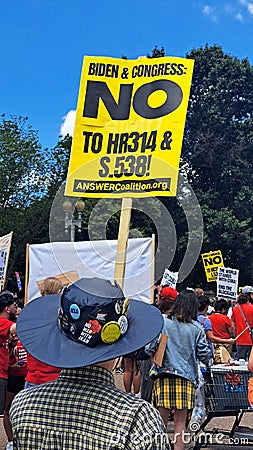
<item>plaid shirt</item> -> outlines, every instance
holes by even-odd
[[[21,391],[13,400],[10,414],[14,436],[14,450],[118,450],[122,449],[133,450],[161,450],[170,449],[166,432],[159,413],[149,404],[143,400],[121,391],[115,387],[113,376],[108,370],[94,365],[81,368],[69,369],[63,369],[58,380],[33,388]]]

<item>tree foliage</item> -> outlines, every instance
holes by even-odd
[[[234,196],[245,183],[245,178],[252,183],[252,144],[253,132],[252,128],[253,112],[253,70],[247,59],[240,61],[236,58],[224,53],[221,47],[217,46],[207,47],[191,51],[187,57],[195,59],[195,65],[189,105],[183,151],[183,157],[193,169],[194,175],[191,181],[194,188],[200,188],[213,194],[213,202],[217,202],[216,194],[223,191],[223,199],[219,206],[225,203],[232,205]]]
[[[4,211],[10,206],[20,206],[29,205],[32,200],[45,192],[45,150],[43,153],[39,143],[37,134],[27,122],[27,118],[19,117],[12,117],[7,120],[3,114],[0,126],[0,183],[1,189],[0,206]]]
[[[253,113],[253,68],[247,59],[240,60],[223,52],[219,45],[207,46],[192,51],[186,56],[195,60],[195,64],[182,153],[183,162],[188,164],[188,178],[198,197],[204,217],[205,231],[203,251],[209,251],[213,249],[221,249],[227,265],[241,269],[241,283],[249,281],[252,276],[252,258],[248,259],[251,254],[251,250],[253,234],[252,229],[252,189],[253,185],[252,170],[253,131],[252,127]]]
[[[41,145],[39,144],[37,132],[28,123],[28,119],[23,117],[17,117],[13,116],[7,119],[5,115],[1,115],[0,125],[0,223],[1,235],[8,234],[12,229],[13,237],[9,265],[9,273],[15,269],[23,271],[24,267],[26,243],[31,241],[35,235],[44,235],[45,225],[48,215],[45,218],[43,207],[38,214],[35,205],[42,203],[46,192],[49,174],[49,168],[47,163],[48,157],[47,149],[42,151]]]

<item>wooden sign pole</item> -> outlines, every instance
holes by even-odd
[[[128,239],[131,215],[132,203],[132,198],[123,198],[122,201],[120,221],[119,227],[118,238],[117,250],[116,255],[114,275],[114,278],[119,284],[122,289],[124,288],[124,280],[126,260],[126,254]]]

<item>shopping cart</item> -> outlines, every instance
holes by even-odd
[[[253,411],[248,402],[248,380],[252,375],[248,370],[247,366],[219,364],[211,367],[211,372],[203,371],[205,396],[206,417],[201,424],[195,423],[190,424],[193,446],[188,449],[197,450],[203,448],[213,446],[225,447],[227,450],[231,447],[249,446],[253,449],[253,428],[241,426],[240,424],[244,414],[247,412]],[[232,424],[230,429],[221,429],[224,420],[220,420],[221,427],[211,428],[210,423],[214,418],[231,418]]]

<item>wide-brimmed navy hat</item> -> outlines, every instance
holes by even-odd
[[[17,321],[17,334],[24,347],[32,356],[45,363],[53,366],[65,368],[85,366],[112,359],[132,352],[142,347],[156,337],[161,331],[163,324],[163,319],[159,310],[153,306],[140,301],[126,298],[119,286],[108,280],[93,278],[91,279],[81,279],[64,290],[62,294],[49,295],[35,299],[29,302],[21,312]]]

